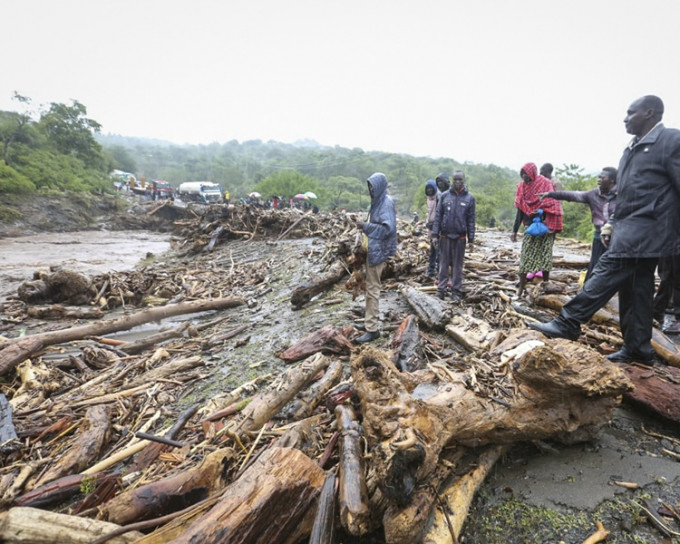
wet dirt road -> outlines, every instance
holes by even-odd
[[[130,270],[149,253],[160,254],[170,249],[170,235],[137,231],[115,231],[111,232],[98,230],[63,233],[45,233],[13,238],[0,238],[0,301],[17,292],[17,287],[24,281],[32,279],[33,272],[40,269],[48,269],[53,266],[59,266],[92,275],[113,271]]]

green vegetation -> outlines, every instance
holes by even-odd
[[[407,155],[345,148],[287,144],[254,140],[240,143],[234,140],[221,144],[180,146],[160,141],[99,134],[101,125],[87,116],[86,106],[75,100],[68,104],[52,103],[37,113],[32,110],[30,99],[14,93],[21,112],[0,111],[0,138],[2,153],[0,164],[0,195],[61,192],[98,193],[114,191],[109,174],[114,169],[135,173],[138,178],[166,180],[176,187],[184,181],[208,180],[216,182],[230,191],[231,201],[236,203],[253,191],[259,191],[265,199],[283,195],[284,201],[298,193],[312,191],[319,197],[314,203],[323,210],[344,208],[349,211],[365,211],[370,201],[365,181],[374,171],[386,173],[399,215],[409,216],[416,211],[422,219],[426,216],[425,182],[441,172],[451,173],[458,169],[465,171],[469,188],[477,200],[477,225],[510,228],[515,218],[514,196],[519,177],[516,171],[492,165],[461,163],[449,158],[414,157]],[[565,236],[589,240],[592,232],[588,207],[580,204],[565,203]],[[595,179],[584,176],[576,165],[565,166],[555,172],[566,190],[580,190],[595,187]]]

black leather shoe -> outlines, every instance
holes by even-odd
[[[533,329],[538,331],[551,338],[562,338],[574,341],[578,339],[581,331],[575,330],[568,330],[558,325],[553,321],[545,323],[536,323],[532,322],[528,323],[528,326]]]
[[[380,337],[380,332],[378,331],[366,331],[364,334],[355,340],[356,343],[365,343],[370,342]]]
[[[353,327],[354,328],[357,330],[362,331],[366,331],[366,329],[365,325],[361,324],[354,324]]]
[[[607,359],[613,362],[617,362],[632,363],[636,362],[650,366],[652,366],[654,362],[654,356],[652,355],[640,356],[636,355],[629,350],[625,345],[618,351],[606,356]]]

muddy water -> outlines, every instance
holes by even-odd
[[[0,239],[0,300],[6,299],[8,295],[15,294],[18,286],[24,281],[31,279],[34,271],[40,269],[48,269],[53,266],[59,266],[91,275],[114,271],[130,270],[149,253],[158,254],[165,252],[170,248],[170,235],[135,231],[82,231],[66,233],[44,233],[21,237]]]

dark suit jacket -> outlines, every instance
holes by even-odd
[[[650,258],[674,254],[680,234],[680,130],[666,128],[660,123],[646,135],[624,151],[619,166],[617,181],[618,192],[616,209],[612,219],[613,229],[612,239],[608,251],[610,256],[620,258]]]

